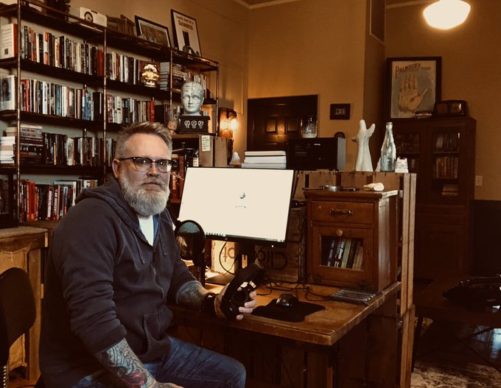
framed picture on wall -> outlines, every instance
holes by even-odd
[[[161,25],[138,16],[135,16],[136,28],[137,32],[137,36],[151,42],[158,44],[162,46],[171,47],[168,29],[167,27]]]
[[[389,119],[411,118],[422,115],[430,115],[433,111],[435,102],[439,101],[441,97],[441,57],[400,57],[398,58],[387,58],[387,65],[388,115]]]
[[[202,56],[200,45],[196,19],[171,9],[172,21],[172,27],[174,31],[174,38],[176,47],[181,51],[199,56]]]

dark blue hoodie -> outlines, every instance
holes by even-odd
[[[102,368],[93,355],[115,344],[124,338],[143,362],[155,360],[168,350],[169,340],[166,331],[173,315],[167,306],[168,301],[173,302],[180,287],[194,278],[180,259],[170,216],[166,210],[160,214],[157,233],[152,247],[141,232],[137,215],[126,202],[117,181],[113,179],[108,183],[95,189],[84,191],[78,199],[77,203],[59,223],[54,231],[46,266],[45,292],[43,305],[40,359],[42,373],[46,387],[70,387],[84,377]]]

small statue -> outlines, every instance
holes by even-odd
[[[355,167],[355,171],[367,171],[372,172],[373,170],[372,162],[370,153],[369,144],[369,140],[375,130],[375,126],[374,122],[368,129],[364,120],[362,119],[360,122],[359,129],[356,138],[352,138],[358,145],[357,155]]]
[[[204,99],[205,92],[203,87],[201,83],[193,81],[188,81],[183,84],[181,91],[181,100],[183,108],[183,115],[196,116],[202,115],[201,109]]]
[[[158,70],[154,64],[149,64],[145,65],[141,74],[142,79],[145,86],[150,87],[156,87],[157,82],[159,78],[159,74]]]

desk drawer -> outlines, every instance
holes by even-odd
[[[360,224],[372,224],[373,216],[374,204],[370,203],[345,202],[312,201],[310,208],[310,219],[313,221],[318,221],[342,223],[346,223],[351,224],[355,223]]]

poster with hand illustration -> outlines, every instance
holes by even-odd
[[[390,99],[389,104],[389,117],[392,119],[415,117],[420,114],[432,114],[435,102],[440,100],[441,68],[441,57],[405,57],[403,58],[388,58],[387,61]]]

